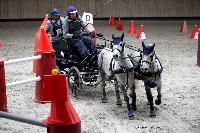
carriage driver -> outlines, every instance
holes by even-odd
[[[95,56],[95,60],[97,60],[97,50],[94,43],[93,43],[92,39],[84,35],[83,34],[82,30],[84,30],[90,34],[93,34],[88,32],[90,31],[87,28],[87,24],[83,22],[82,18],[78,15],[78,11],[77,10],[74,6],[71,5],[67,7],[67,16],[65,17],[66,21],[64,28],[64,33],[73,34],[72,40],[73,40],[75,46],[77,47],[82,59],[84,59],[89,55],[91,54]],[[95,61],[93,65],[97,65],[96,61]]]
[[[50,31],[51,36],[51,40],[53,47],[56,52],[56,56],[57,60],[59,60],[61,56],[61,51],[59,45],[59,41],[60,39],[63,35],[63,23],[65,22],[63,17],[60,17],[60,10],[56,8],[53,8],[51,11],[51,17],[47,22],[46,26],[45,27],[46,32],[49,33]]]

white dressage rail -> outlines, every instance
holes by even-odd
[[[26,57],[26,58],[17,59],[6,61],[4,61],[4,64],[7,65],[21,62],[28,61],[37,60],[41,59],[41,55],[37,55],[39,56]],[[12,83],[8,83],[7,82],[6,87],[8,87],[21,84],[32,82],[36,81],[40,81],[41,79],[41,77],[39,76],[37,77],[25,80],[13,82]]]
[[[26,61],[37,60],[41,59],[41,55],[37,55],[39,56],[26,57],[26,58],[17,59],[6,61],[4,61],[4,63],[5,65],[17,63]]]
[[[41,77],[39,76],[37,77],[25,80],[13,82],[12,83],[8,83],[7,82],[6,87],[8,87],[21,84],[32,82],[36,81],[40,81],[41,79]]]

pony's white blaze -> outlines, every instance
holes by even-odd
[[[121,57],[121,55],[120,51],[122,51],[122,47],[121,47],[118,45],[114,45],[113,48],[113,57],[116,61],[117,60]]]
[[[149,67],[150,69],[151,58],[147,55],[143,55],[141,62],[141,69],[143,72],[147,72],[148,70]]]

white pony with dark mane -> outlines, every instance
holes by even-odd
[[[100,76],[102,81],[102,85],[103,93],[102,102],[105,103],[107,102],[106,92],[105,89],[106,83],[105,81],[109,79],[109,80],[114,79],[117,101],[116,105],[122,105],[122,101],[121,101],[119,88],[120,88],[124,96],[125,101],[127,105],[128,111],[128,116],[129,118],[133,118],[136,110],[136,106],[135,101],[136,101],[134,75],[133,69],[133,65],[130,60],[124,52],[124,48],[125,44],[123,40],[124,36],[124,34],[123,34],[119,37],[115,37],[113,34],[112,37],[111,49],[107,48],[103,49],[100,53],[98,57],[98,64],[100,72]],[[130,92],[131,92],[130,96],[132,100],[132,102],[130,105],[129,101],[129,97],[127,94],[127,88],[130,88]]]
[[[151,88],[157,88],[158,96],[157,94],[157,99],[155,100],[155,104],[158,105],[162,104],[161,103],[161,96],[162,98],[161,91],[162,84],[161,79],[161,74],[163,70],[163,68],[160,61],[156,55],[154,50],[155,44],[145,44],[143,41],[142,44],[143,50],[141,51],[137,50],[133,51],[131,55],[129,55],[134,67],[135,75],[136,79],[143,80],[146,92],[147,97],[150,107],[150,112],[149,116],[151,117],[155,117],[156,115],[154,107],[153,97],[151,92]]]

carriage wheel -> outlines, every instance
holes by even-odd
[[[82,88],[82,81],[80,73],[78,69],[78,68],[73,66],[73,67],[70,68],[68,72],[68,86],[71,91],[71,93],[74,97],[78,98],[78,90]]]

